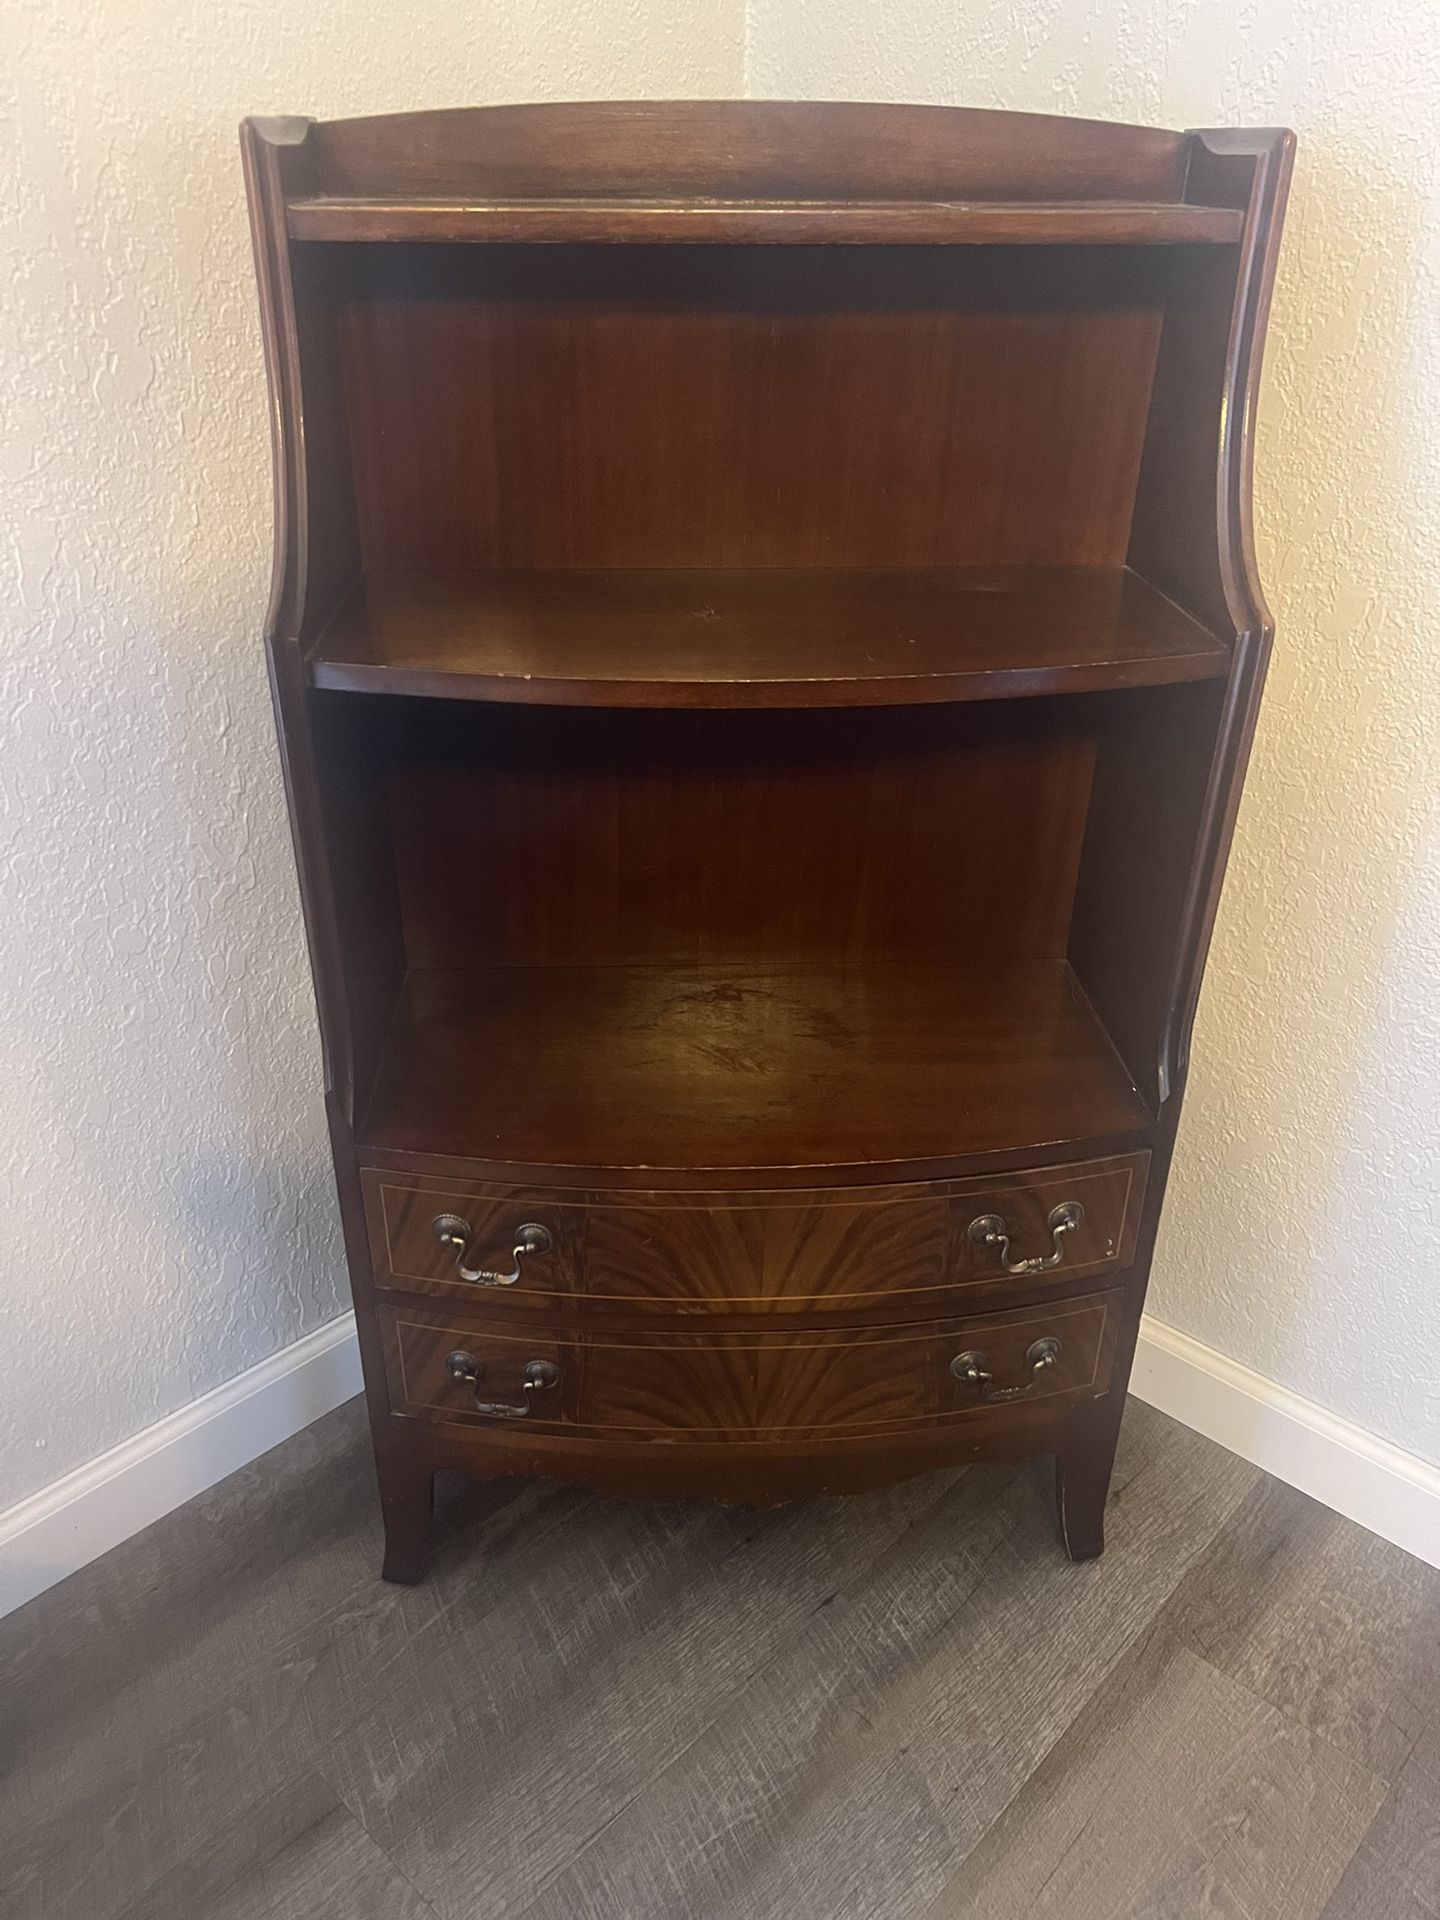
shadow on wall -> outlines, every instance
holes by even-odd
[[[14,1269],[0,1293],[0,1337],[27,1362],[9,1379],[0,1419],[0,1510],[291,1342],[343,1309],[344,1282],[320,1095],[319,1054],[261,646],[270,557],[268,414],[235,125],[229,115],[188,126],[150,124],[122,151],[61,153],[36,185],[35,267],[12,318],[48,344],[30,353],[30,403],[40,450],[20,505],[19,642],[6,652],[0,810],[8,821],[5,1032],[15,1094],[0,1116],[0,1146],[14,1183],[6,1236]],[[57,1421],[53,1383],[67,1380],[67,1413]],[[188,154],[184,191],[176,192],[175,153]]]
[[[1440,594],[1440,540],[1431,507],[1440,485],[1440,351],[1422,255],[1423,207],[1412,176],[1304,130],[1272,324],[1257,460],[1261,568],[1278,622],[1276,650],[1201,1011],[1187,1106],[1151,1298],[1155,1315],[1431,1460],[1440,1459],[1440,1407],[1413,1355],[1440,1342],[1440,1301],[1429,1281],[1433,1269],[1440,1109],[1436,1086],[1435,930],[1440,912],[1434,841],[1440,732],[1440,659],[1434,607]]]

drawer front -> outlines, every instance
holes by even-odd
[[[1023,1171],[954,1185],[951,1206],[953,1279],[960,1284],[992,1284],[1017,1279],[1051,1281],[1062,1284],[1126,1267],[1133,1261],[1151,1156],[1144,1152],[1064,1166]]]
[[[481,1186],[457,1187],[419,1177],[382,1174],[366,1170],[361,1176],[377,1285],[464,1299],[502,1293],[545,1306],[577,1294],[582,1288],[586,1213],[583,1198],[525,1187]],[[455,1230],[442,1238],[447,1221]]]
[[[392,1404],[397,1411],[425,1418],[495,1427],[527,1422],[527,1430],[675,1441],[796,1439],[875,1430],[926,1430],[1016,1405],[1077,1402],[1098,1397],[1108,1389],[1123,1293],[1117,1291],[910,1328],[733,1333],[563,1331],[536,1337],[508,1322],[385,1308],[381,1318]]]
[[[377,1279],[381,1287],[455,1298],[503,1295],[510,1305],[544,1308],[575,1301],[603,1309],[684,1312],[810,1313],[820,1308],[860,1312],[876,1305],[932,1314],[959,1288],[976,1301],[1050,1283],[1062,1287],[1124,1267],[1132,1259],[1150,1156],[1140,1153],[976,1180],[758,1193],[592,1193],[484,1186],[456,1187],[424,1177],[366,1171],[364,1181]]]

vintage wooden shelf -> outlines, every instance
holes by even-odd
[[[597,103],[246,124],[242,135],[275,424],[276,554],[267,643],[322,1033],[326,1097],[392,1580],[423,1573],[436,1471],[548,1475],[627,1496],[774,1502],[981,1460],[1053,1456],[1062,1543],[1075,1560],[1101,1551],[1105,1501],[1183,1094],[1195,1006],[1272,636],[1250,542],[1250,435],[1292,145],[1286,133],[1161,130],[965,110],[814,103]]]
[[[318,196],[295,199],[287,210],[288,232],[294,240],[331,242],[747,244],[1068,245],[1232,245],[1240,239],[1244,216],[1236,209],[1174,202],[956,202],[909,199],[772,201],[601,196],[480,202],[463,199]]]
[[[1144,1131],[1151,1117],[1067,963],[1059,959],[1018,968],[894,963],[863,968],[579,967],[417,971],[407,978],[358,1139],[363,1149],[566,1169],[565,1180],[657,1169],[811,1169],[818,1175],[868,1168],[948,1169],[957,1157],[1049,1148]]]
[[[556,569],[451,575],[383,574],[360,583],[320,636],[308,665],[315,687],[475,700],[632,707],[711,707],[908,704],[1164,685],[1220,677],[1227,669],[1229,650],[1162,594],[1128,569],[1060,568],[860,570],[838,569]]]

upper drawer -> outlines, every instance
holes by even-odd
[[[409,1292],[499,1297],[521,1307],[585,1302],[598,1308],[776,1313],[863,1310],[874,1304],[925,1312],[944,1308],[941,1296],[962,1288],[968,1300],[1081,1280],[1126,1266],[1133,1256],[1150,1157],[1145,1152],[965,1181],[752,1193],[676,1192],[593,1193],[448,1183],[431,1177],[366,1170],[363,1179],[377,1285]]]

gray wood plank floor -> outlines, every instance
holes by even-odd
[[[0,1624],[0,1913],[8,1920],[455,1920],[912,1920],[1236,1916],[1238,1920],[1440,1920],[1440,1576],[1137,1403],[1127,1417],[1102,1562],[1071,1568],[1053,1540],[1045,1474],[1029,1467],[939,1475],[859,1500],[813,1500],[759,1515],[711,1506],[639,1507],[542,1485],[450,1486],[432,1577],[415,1590],[384,1587],[364,1419],[356,1402]]]

